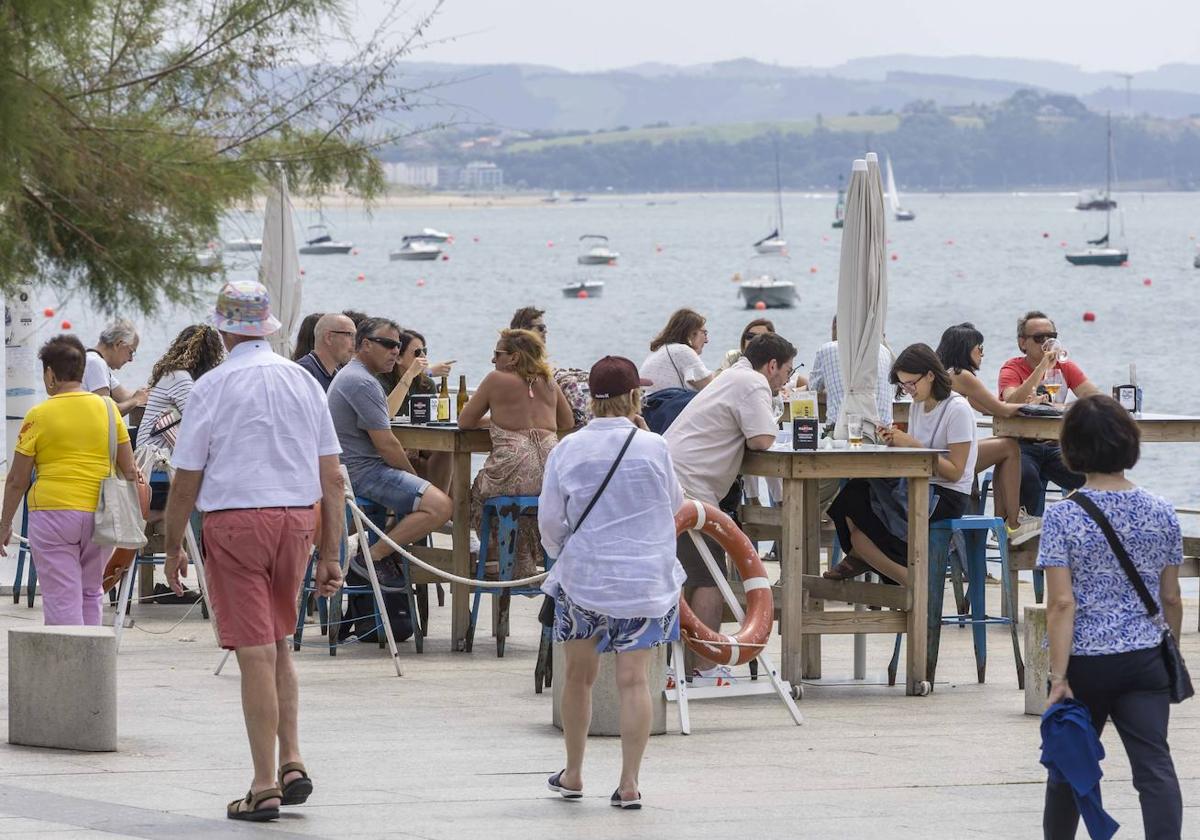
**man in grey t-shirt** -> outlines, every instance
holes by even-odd
[[[400,329],[395,322],[382,318],[367,318],[358,326],[355,338],[355,357],[335,375],[327,391],[329,409],[342,451],[340,458],[347,470],[355,493],[378,503],[393,511],[398,521],[388,535],[397,545],[406,545],[421,539],[448,521],[452,513],[452,503],[447,495],[417,475],[403,448],[392,432],[385,393],[375,375],[394,369],[398,358]],[[372,560],[379,560],[391,553],[390,547],[380,540],[371,549]]]

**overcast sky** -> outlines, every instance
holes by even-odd
[[[527,63],[551,65],[573,70],[608,69],[646,62],[692,64],[743,57],[790,66],[832,66],[854,57],[901,53],[942,56],[966,54],[1058,60],[1090,70],[1136,72],[1172,62],[1200,63],[1200,3],[1195,0],[1137,0],[853,0],[465,0],[448,0],[428,34],[431,39],[456,38],[421,51],[414,59],[463,63]],[[391,0],[346,0],[356,15],[360,35],[379,19]],[[432,0],[406,0],[411,11],[432,7]]]

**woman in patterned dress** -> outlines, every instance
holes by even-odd
[[[1152,619],[1098,525],[1079,504],[1064,500],[1045,511],[1037,566],[1046,572],[1050,681],[1048,706],[1072,697],[1087,706],[1098,735],[1111,717],[1126,749],[1140,801],[1146,838],[1160,839],[1181,837],[1182,799],[1167,740],[1169,710],[1168,677],[1161,650],[1162,627]],[[1061,431],[1062,456],[1069,468],[1087,475],[1086,485],[1075,493],[1085,495],[1104,513],[1176,637],[1180,632],[1182,609],[1178,573],[1182,558],[1181,526],[1169,502],[1134,485],[1123,473],[1139,460],[1140,429],[1124,408],[1109,396],[1093,395],[1078,400],[1066,412]],[[1073,838],[1080,816],[1069,783],[1047,783],[1043,826],[1046,838]]]

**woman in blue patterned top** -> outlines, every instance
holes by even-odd
[[[1181,794],[1167,740],[1169,709],[1168,678],[1160,647],[1162,631],[1149,614],[1112,551],[1099,525],[1077,504],[1067,501],[1050,506],[1045,512],[1037,566],[1046,571],[1050,677],[1049,705],[1073,697],[1088,707],[1098,734],[1111,716],[1126,749],[1140,801],[1146,838],[1180,838],[1182,817]],[[1182,558],[1182,538],[1178,520],[1169,502],[1140,488],[1124,477],[1124,471],[1133,467],[1139,458],[1140,432],[1130,414],[1109,396],[1095,395],[1078,400],[1065,414],[1061,431],[1062,456],[1070,469],[1087,474],[1087,482],[1081,490],[1106,516],[1176,636],[1183,618],[1178,573]],[[1074,838],[1079,816],[1069,783],[1048,783],[1043,824],[1046,838]]]

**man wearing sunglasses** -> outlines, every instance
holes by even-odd
[[[1022,354],[1005,362],[1000,371],[998,387],[1000,398],[1005,401],[1015,391],[1028,383],[1033,391],[1032,402],[1054,402],[1040,387],[1048,371],[1056,367],[1061,371],[1064,385],[1078,398],[1099,392],[1076,363],[1068,360],[1058,361],[1056,352],[1047,352],[1048,343],[1058,338],[1056,327],[1044,312],[1030,311],[1018,320],[1017,343]],[[1066,490],[1073,490],[1084,485],[1085,477],[1067,469],[1062,460],[1059,443],[1051,441],[1021,440],[1022,470],[1020,501],[1028,514],[1040,517],[1044,507],[1044,487],[1047,480]]]
[[[445,523],[452,515],[452,503],[447,495],[417,474],[404,449],[391,431],[386,395],[376,376],[394,369],[400,352],[400,327],[387,318],[367,318],[360,323],[355,334],[355,356],[335,375],[327,393],[329,408],[342,451],[341,458],[356,494],[370,499],[392,511],[396,517],[396,523],[388,535],[397,545],[408,545],[424,537]],[[378,562],[393,551],[385,542],[379,541],[371,548],[371,559]]]
[[[349,317],[340,313],[326,313],[319,318],[314,328],[314,345],[312,351],[299,359],[297,363],[311,374],[326,393],[338,370],[350,361],[354,354],[355,324]]]

